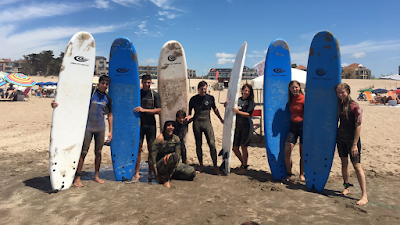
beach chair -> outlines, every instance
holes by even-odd
[[[260,137],[260,141],[262,137],[262,126],[263,128],[262,119],[262,110],[260,109],[255,109],[252,114],[251,117],[252,120],[256,120],[258,122],[253,122],[253,134],[254,134]]]
[[[395,91],[388,91],[388,96],[392,98],[392,100],[396,100]]]
[[[376,101],[372,96],[370,91],[365,91],[364,94],[366,95],[368,102],[369,100],[370,105],[373,105],[383,103],[380,101]]]

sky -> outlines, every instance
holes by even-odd
[[[400,1],[396,0],[364,1],[350,0],[323,1],[319,0],[288,0],[284,1],[270,0],[70,0],[66,1],[56,0],[0,0],[0,58],[9,58],[16,60],[32,53],[38,53],[44,50],[53,50],[55,57],[64,51],[70,39],[76,32],[85,31],[92,34],[96,42],[96,55],[108,58],[111,45],[114,39],[124,36],[131,40],[137,52],[140,65],[157,65],[160,52],[164,43],[170,40],[181,42],[186,54],[188,68],[196,70],[197,76],[206,75],[210,68],[232,68],[235,57],[241,45],[246,41],[248,45],[245,65],[251,68],[264,59],[269,45],[275,38],[283,38],[289,45],[292,63],[307,66],[309,48],[314,35],[320,31],[329,30],[337,37],[340,46],[342,67],[356,62],[367,67],[375,77],[399,73],[400,59]]]

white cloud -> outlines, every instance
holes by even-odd
[[[234,54],[230,54],[223,52],[221,53],[216,53],[216,57],[219,58],[234,58],[237,56]]]
[[[341,67],[346,67],[350,65],[349,63],[343,63],[342,62]]]
[[[225,64],[229,64],[234,63],[235,59],[221,58],[219,58],[217,64],[221,65]]]
[[[158,11],[158,14],[156,15],[160,16],[164,16],[169,19],[172,19],[177,17],[177,15],[169,12],[167,11]],[[163,21],[166,19],[162,20]]]
[[[101,0],[95,0],[95,7],[101,9],[107,9],[109,6],[109,1]]]
[[[369,53],[374,52],[391,50],[391,51],[395,49],[400,49],[400,39],[396,40],[378,41],[371,40],[365,41],[357,44],[347,45],[341,47],[341,53],[344,54],[354,54],[358,52],[364,52]]]
[[[158,63],[158,59],[150,58],[151,59],[140,60],[140,64],[143,65],[147,65],[156,64]]]
[[[166,30],[164,28],[157,26],[156,27],[161,30],[154,32],[149,31],[146,27],[147,27],[147,21],[142,21],[138,26],[138,31],[133,32],[140,37],[148,36],[149,37],[162,37],[163,35],[162,30]]]
[[[5,31],[0,36],[0,43],[2,43],[2,51],[0,51],[0,58],[5,58],[18,59],[25,55],[32,53],[38,53],[44,50],[53,50],[55,55],[58,55],[60,51],[65,51],[69,39],[76,33],[80,31],[85,31],[94,34],[112,32],[125,25],[118,25],[83,27],[54,27],[40,28],[23,32],[19,32],[16,34],[11,34],[15,29],[15,27],[11,25],[6,26],[0,26],[0,30]]]
[[[246,57],[253,58],[262,58],[266,56],[266,54],[267,50],[263,51],[260,51],[254,50],[250,53],[252,54],[247,54]]]
[[[4,22],[9,22],[18,21],[29,20],[37,18],[42,18],[68,14],[75,12],[80,11],[84,9],[84,4],[70,3],[66,4],[62,3],[37,3],[39,4],[24,5],[14,8],[9,8],[0,12],[1,17],[0,24]]]
[[[163,9],[166,10],[173,10],[181,12],[185,12],[186,11],[177,8],[173,6],[172,5],[172,4],[174,0],[149,0],[158,7]]]
[[[367,56],[366,52],[357,52],[355,53],[348,57],[351,58],[362,58]]]
[[[164,21],[166,20],[164,18],[160,18],[157,20]]]
[[[142,0],[111,0],[112,2],[125,6],[129,6],[134,5],[139,6],[141,1]]]

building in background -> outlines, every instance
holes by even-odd
[[[148,66],[139,66],[139,76],[142,77],[144,75],[152,75],[150,76],[154,79],[157,79],[158,75],[158,67],[156,66],[152,66],[146,65]],[[187,69],[188,78],[196,78],[196,70]]]
[[[212,70],[211,68],[206,76],[207,79],[211,79],[215,80],[217,72],[218,72],[218,83],[224,83],[224,85],[226,88],[229,82],[232,70],[232,68],[212,68]],[[242,80],[247,80],[256,78],[258,76],[257,73],[256,69],[252,69],[246,66],[243,67]]]
[[[24,60],[20,59],[21,60],[16,60],[12,61],[11,59],[0,59],[0,71],[2,71],[8,73],[21,73],[23,66],[23,64]]]
[[[296,67],[296,69],[303,70],[303,71],[307,71],[307,68],[305,66],[301,65],[300,65]]]
[[[357,63],[354,63],[346,67],[342,67],[341,78],[344,79],[371,79],[371,70],[367,69],[366,67],[362,65]]]
[[[105,75],[107,75],[108,77],[109,71],[109,66],[108,62],[106,58],[102,56],[96,56],[95,61],[95,70],[94,75],[100,76]]]

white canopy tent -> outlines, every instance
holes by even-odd
[[[305,88],[306,82],[307,72],[302,70],[292,68],[292,80],[296,80],[300,82],[301,86],[301,88]],[[263,88],[264,76],[260,76],[252,80],[251,83],[254,89],[261,89]]]
[[[382,79],[397,80],[400,80],[400,75],[398,74],[394,74],[396,75],[390,75],[383,77],[379,78]]]

